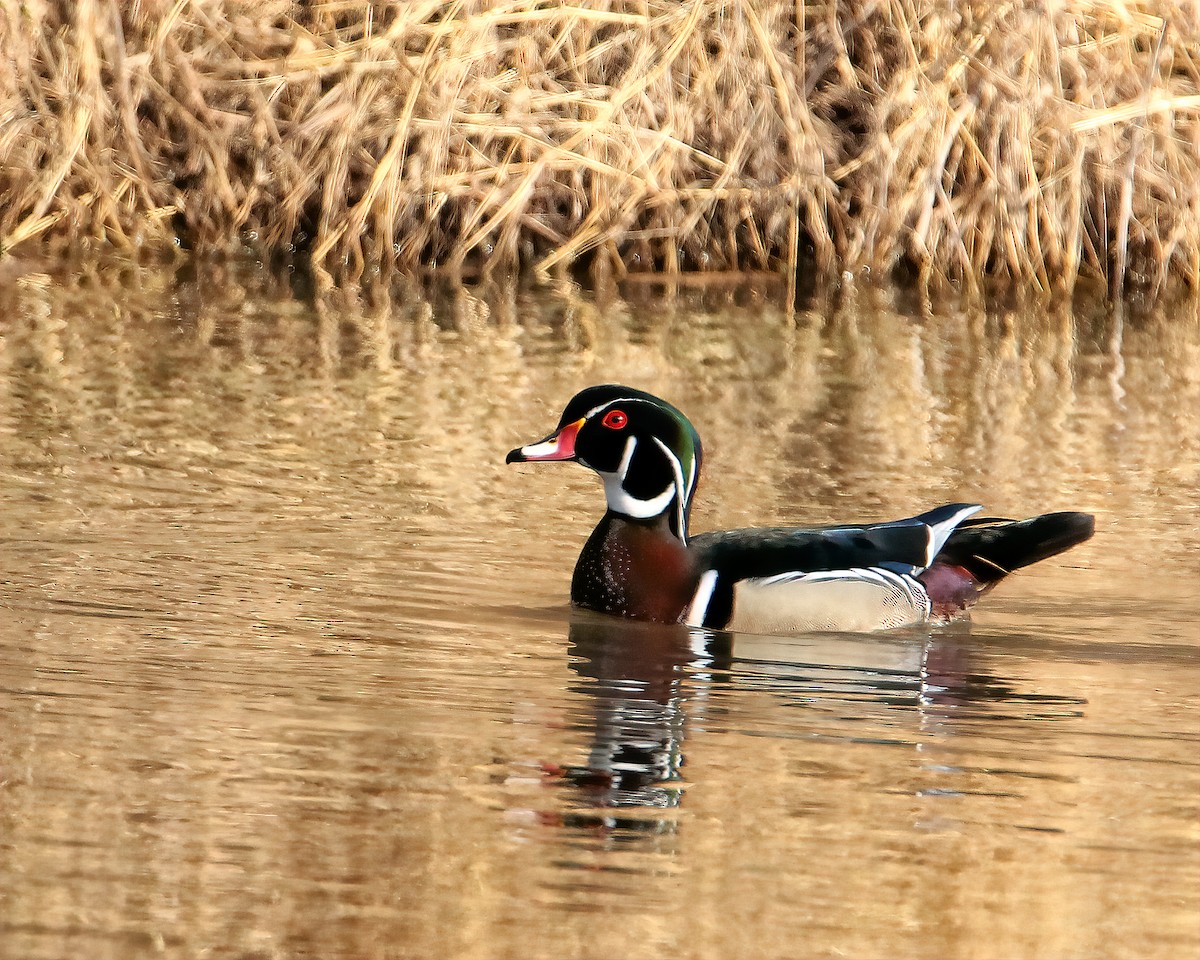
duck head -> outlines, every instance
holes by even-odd
[[[510,451],[505,462],[576,461],[596,472],[602,478],[609,510],[624,517],[646,521],[665,517],[673,533],[686,543],[688,516],[700,469],[702,453],[700,438],[687,418],[672,405],[648,393],[620,385],[608,384],[586,388],[569,401],[554,432],[541,440]]]

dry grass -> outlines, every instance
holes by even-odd
[[[181,244],[206,253],[252,246],[261,253],[308,256],[316,266],[349,278],[387,266],[503,269],[588,264],[596,273],[779,268],[809,255],[822,269],[916,269],[929,279],[1003,276],[1043,288],[1070,287],[1079,275],[1103,277],[1117,294],[1131,281],[1159,288],[1171,275],[1200,282],[1200,4],[1191,1],[1052,0],[1013,2],[691,0],[553,3],[524,0],[409,0],[405,2],[242,0],[0,0],[0,250],[108,244],[132,251]]]

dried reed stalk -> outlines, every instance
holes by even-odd
[[[506,269],[528,264],[546,270],[583,262],[602,272],[794,267],[803,247],[824,270],[915,268],[929,278],[971,279],[995,274],[1043,288],[1070,287],[1080,274],[1105,278],[1117,294],[1132,280],[1160,287],[1170,275],[1200,281],[1200,7],[1195,0],[1075,0],[935,3],[918,0],[590,0],[411,0],[404,2],[245,0],[0,0],[0,251],[41,242],[137,249],[178,243],[205,252],[250,246],[262,254],[306,255],[318,266],[351,277],[386,266]]]

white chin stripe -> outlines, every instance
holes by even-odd
[[[649,500],[640,500],[628,494],[621,485],[620,475],[600,473],[605,487],[605,492],[608,505],[613,511],[638,519],[648,519],[658,516],[666,510],[676,492],[674,486],[669,487],[656,497]]]
[[[641,500],[630,495],[623,487],[623,482],[634,453],[638,438],[629,436],[621,462],[615,472],[596,471],[603,481],[608,505],[613,511],[639,519],[649,519],[657,516],[665,510],[676,493],[675,485],[670,486],[657,496],[648,500]]]

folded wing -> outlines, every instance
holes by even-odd
[[[930,612],[930,600],[917,576],[931,564],[957,526],[981,508],[973,504],[950,504],[907,519],[877,525],[736,530],[699,535],[691,543],[702,570],[699,587],[685,615],[688,624],[752,632],[790,632],[804,630],[870,630],[901,626],[926,620]]]

